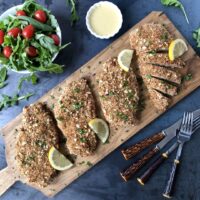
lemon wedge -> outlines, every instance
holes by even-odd
[[[97,118],[90,120],[88,124],[91,129],[96,133],[98,137],[102,142],[103,143],[105,143],[107,140],[109,136],[109,129],[108,125],[104,120]]]
[[[173,40],[170,44],[168,52],[169,58],[172,62],[173,61],[177,58],[183,55],[188,49],[187,45],[184,40],[180,39],[175,39],[177,40]]]
[[[125,71],[128,72],[130,67],[133,55],[133,53],[134,51],[129,49],[125,49],[121,51],[118,56],[118,63],[121,68]]]
[[[66,170],[72,167],[73,165],[70,160],[69,160],[54,147],[51,147],[50,151],[49,149],[48,158],[50,163],[53,168],[57,170],[62,171]]]

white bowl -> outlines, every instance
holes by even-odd
[[[116,5],[111,2],[107,1],[101,1],[97,3],[96,3],[92,6],[90,8],[87,13],[86,18],[86,24],[87,28],[91,34],[98,38],[103,39],[108,39],[114,36],[118,33],[122,26],[123,20],[123,18],[120,10]],[[116,10],[118,15],[119,15],[119,26],[117,30],[113,33],[109,35],[103,36],[96,33],[92,28],[90,22],[90,17],[92,13],[96,8],[97,7],[101,6],[102,5],[107,5],[112,6],[112,8]]]
[[[22,3],[21,5],[14,6],[5,11],[1,16],[0,14],[0,21],[6,18],[11,15],[15,15],[17,10],[22,8],[23,7]],[[60,39],[60,43],[59,46],[61,46],[61,42],[62,38],[60,26],[59,25],[57,21],[56,32],[57,36],[58,35]],[[32,73],[27,70],[24,70],[18,71],[11,69],[11,70],[15,72],[24,74],[28,73]],[[54,61],[58,54],[57,52],[56,54],[54,54],[52,58],[52,62]]]

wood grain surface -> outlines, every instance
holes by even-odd
[[[74,167],[59,174],[49,186],[45,188],[41,188],[36,185],[28,183],[25,177],[21,176],[16,167],[15,154],[16,156],[15,147],[17,132],[14,130],[21,125],[21,114],[5,126],[1,131],[1,132],[4,137],[6,149],[5,148],[8,167],[0,172],[1,177],[0,186],[0,195],[4,193],[15,181],[21,181],[37,189],[45,194],[45,195],[50,197],[56,194],[85,172],[91,167],[86,164],[79,164],[83,161],[87,162],[88,161],[94,165],[96,164],[115,149],[155,119],[162,114],[156,111],[151,102],[147,99],[145,109],[141,114],[138,125],[134,127],[130,126],[122,127],[118,129],[111,128],[111,132],[108,144],[99,144],[96,153],[92,156],[84,158],[77,157]],[[126,48],[130,48],[129,41],[129,33],[135,28],[145,23],[152,22],[157,22],[166,24],[170,32],[174,34],[178,38],[183,38],[179,32],[165,15],[161,12],[152,12],[146,17],[114,42],[75,72],[64,81],[44,95],[39,101],[46,102],[50,108],[60,95],[62,88],[66,87],[71,81],[84,77],[88,79],[89,81],[96,99],[99,112],[97,116],[102,117],[102,113],[100,107],[98,95],[95,88],[96,84],[95,76],[102,70],[102,62],[111,57],[117,56],[120,51]],[[200,59],[189,45],[189,49],[183,58],[186,62],[186,66],[183,70],[183,74],[187,71],[193,75],[192,80],[185,83],[183,87],[177,96],[173,98],[172,106],[190,93],[200,85]],[[54,95],[56,98],[52,100],[51,95]],[[121,156],[120,151],[118,156]]]

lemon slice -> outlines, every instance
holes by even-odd
[[[49,151],[48,158],[51,165],[54,169],[61,171],[66,170],[72,167],[74,165],[69,160],[54,147],[50,147],[52,148]]]
[[[124,71],[128,72],[129,70],[133,55],[133,50],[127,49],[125,49],[121,51],[118,56],[118,61],[119,65]]]
[[[173,61],[177,58],[183,55],[188,49],[188,48],[184,40],[180,39],[175,39],[177,40],[173,40],[170,44],[168,54],[169,54],[169,58],[172,62]]]
[[[90,120],[88,124],[91,129],[96,133],[98,137],[102,142],[103,143],[105,143],[107,140],[109,136],[109,129],[108,125],[104,120],[97,118]]]

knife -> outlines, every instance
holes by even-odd
[[[175,137],[179,128],[181,123],[181,119],[174,124],[168,128],[162,131],[160,134],[162,134],[164,139],[160,141],[160,142],[141,158],[135,162],[126,169],[120,173],[120,174],[125,181],[127,181],[142,167],[155,155],[170,141]],[[194,116],[194,118],[198,117],[200,114],[200,109],[197,110],[193,112]],[[147,143],[152,143],[144,146],[146,147],[142,148],[144,147],[141,148],[144,149],[147,147],[156,142],[149,142]],[[146,140],[150,141],[148,137]],[[144,140],[143,141],[139,143],[141,144]],[[137,146],[138,142],[136,145],[133,146]],[[154,136],[150,137],[151,138]],[[140,144],[139,146],[141,147]],[[141,149],[140,147],[139,149]]]
[[[147,170],[138,178],[137,179],[140,184],[143,185],[148,181],[153,174],[158,168],[161,164],[162,163],[167,159],[168,159],[169,155],[178,147],[178,143],[176,141],[168,150],[161,154]],[[199,116],[195,118],[194,123],[194,127],[193,132],[192,134],[197,131],[200,127],[200,116]]]

